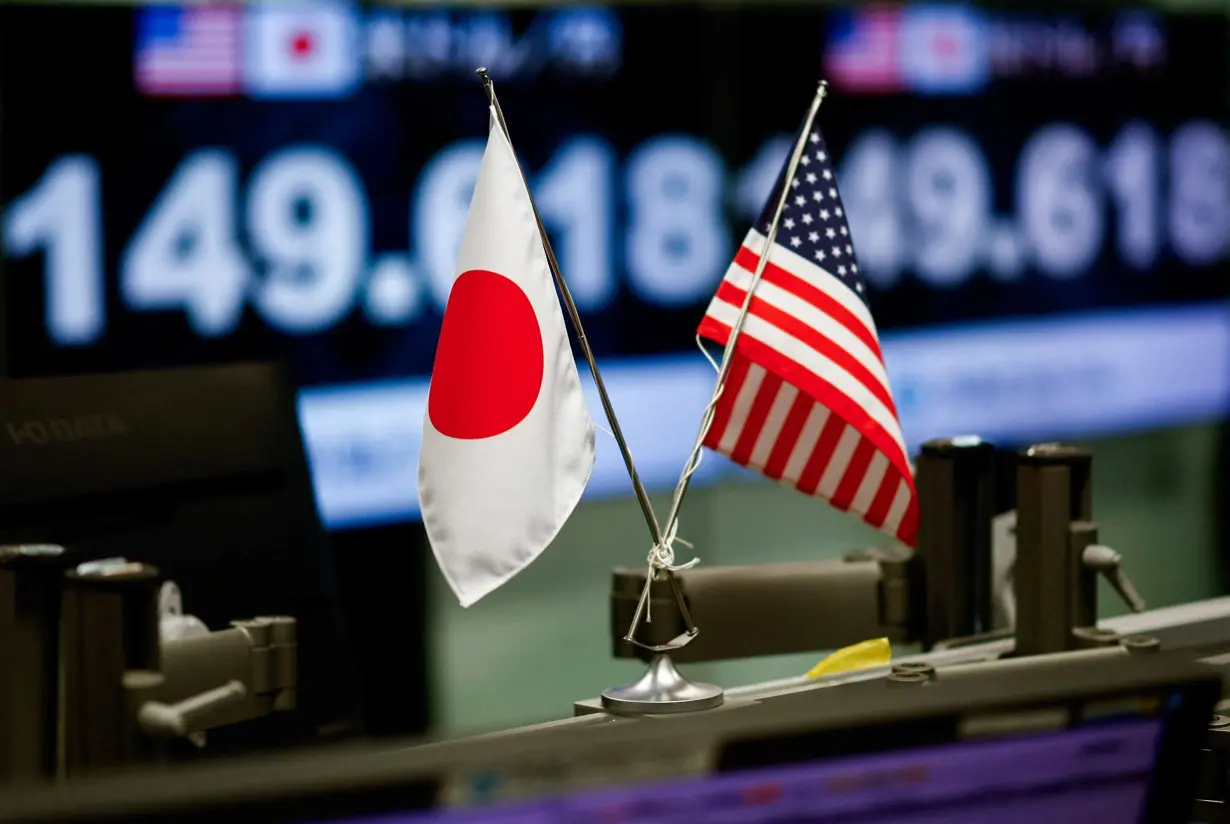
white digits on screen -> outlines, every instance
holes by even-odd
[[[295,147],[270,155],[257,166],[249,180],[248,205],[249,235],[256,260],[263,265],[265,275],[253,298],[256,309],[271,326],[288,334],[308,334],[324,331],[345,317],[352,308],[368,257],[369,229],[362,184],[349,164],[334,151],[312,147]]]
[[[627,172],[628,218],[626,257],[630,288],[646,301],[667,306],[685,305],[702,300],[711,292],[731,259],[730,235],[723,217],[723,161],[708,144],[688,136],[667,136],[653,139],[640,146],[628,160]]]
[[[553,238],[553,247],[563,274],[578,307],[587,310],[601,309],[612,299],[616,286],[610,264],[613,227],[613,207],[611,189],[614,155],[609,145],[599,139],[586,137],[568,141],[538,177],[534,193],[541,217]]]
[[[851,235],[856,248],[860,270],[867,279],[882,289],[891,287],[899,278],[907,250],[897,209],[898,162],[896,145],[891,135],[885,131],[874,130],[863,133],[847,149],[838,177],[842,199],[846,209]]]
[[[1064,123],[1041,128],[1027,143],[1018,170],[1017,188],[1019,217],[1039,270],[1048,276],[1061,279],[1079,276],[1095,262],[1102,244],[1105,218],[1094,178],[1098,149],[1088,134],[1076,127]]]
[[[793,147],[794,141],[792,136],[783,134],[771,138],[764,143],[753,158],[739,175],[733,195],[739,217],[744,221],[751,222],[758,218],[772,192],[773,187]]]
[[[236,162],[232,156],[222,151],[206,150],[191,154],[177,169],[125,249],[120,264],[120,290],[127,305],[134,310],[184,311],[191,329],[205,338],[233,333],[242,314],[248,269],[235,237]]]
[[[422,172],[412,198],[410,234],[417,249],[420,267],[427,279],[433,298],[441,308],[445,307],[456,274],[455,269],[460,245],[484,150],[484,141],[470,140],[454,144],[435,155]]]
[[[9,206],[4,219],[4,242],[7,255],[25,256],[41,248],[45,254],[45,322],[50,339],[60,345],[87,345],[97,340],[104,330],[106,321],[102,240],[100,223],[101,197],[98,166],[91,158],[72,154],[55,161],[32,188]]]
[[[1137,269],[1146,269],[1155,263],[1161,246],[1161,225],[1158,206],[1158,140],[1153,128],[1144,122],[1136,121],[1128,124],[1118,133],[1108,149],[1106,160],[1106,178],[1117,209],[1117,224],[1116,243],[1119,254],[1127,264]]]
[[[915,268],[919,278],[931,286],[946,287],[962,283],[972,275],[979,261],[980,248],[992,203],[991,185],[985,161],[979,147],[965,134],[950,127],[932,127],[920,133],[911,141],[905,164],[908,202],[915,219],[916,256]]]
[[[1203,265],[1216,262],[1226,253],[1230,236],[1230,150],[1224,132],[1217,124],[1207,121],[1196,121],[1180,127],[1172,137],[1170,149],[1170,190],[1168,223],[1175,252],[1183,261],[1191,265]]]

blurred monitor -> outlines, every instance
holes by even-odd
[[[818,120],[839,163],[838,175],[908,443],[969,432],[1008,443],[1184,424],[1218,417],[1230,396],[1230,342],[1224,262],[1230,240],[1230,146],[1225,129],[1227,26],[1224,16],[1058,6],[1034,13],[992,5],[647,4],[429,8],[323,3],[159,6],[7,3],[0,7],[0,97],[4,144],[0,173],[11,367],[16,374],[47,374],[259,358],[285,359],[294,374],[322,520],[332,529],[417,518],[416,461],[429,370],[488,122],[475,66],[489,67],[544,219],[599,356],[642,476],[654,488],[675,483],[715,377],[695,348],[693,333],[716,284],[766,197],[819,76],[833,85]],[[611,442],[602,444],[588,495],[625,494],[630,487]],[[702,482],[736,471],[726,460],[703,464]]]
[[[152,564],[182,588],[185,611],[200,618],[212,631],[227,629],[232,621],[276,614],[295,617],[298,656],[295,709],[209,731],[206,755],[313,742],[358,730],[362,721],[354,665],[342,617],[332,563],[317,514],[296,415],[293,390],[280,367],[264,364],[235,365],[0,381],[0,543],[59,543],[85,561],[116,556]],[[220,669],[216,686],[221,686],[229,670]],[[208,673],[211,661],[194,661]]]
[[[478,738],[378,754],[368,751],[235,766],[156,779],[119,779],[47,793],[7,796],[0,822],[213,821],[244,814],[271,824],[624,824],[715,824],[841,822],[846,824],[1004,822],[1176,824],[1190,820],[1198,756],[1221,684],[1215,671],[1166,657],[1081,660],[926,686],[891,688],[881,681],[827,689],[708,714]]]

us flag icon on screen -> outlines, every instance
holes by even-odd
[[[171,97],[208,97],[238,95],[240,91],[240,8],[227,6],[213,6],[194,8],[157,6],[140,10],[137,19],[134,55],[134,81],[138,90],[145,95]]]
[[[324,2],[306,3],[287,2],[249,6],[244,29],[244,90],[250,97],[267,99],[286,98],[329,99],[349,96],[361,82],[360,26],[356,12],[349,4]]]

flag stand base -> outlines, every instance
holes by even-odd
[[[709,684],[691,682],[680,674],[667,654],[657,654],[652,657],[644,675],[634,683],[605,690],[601,696],[603,708],[613,713],[632,715],[667,714],[699,711],[721,706],[724,700],[724,693],[721,687]]]

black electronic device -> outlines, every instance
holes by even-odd
[[[359,706],[328,546],[318,520],[291,392],[279,366],[251,365],[0,381],[0,544],[61,544],[83,558],[121,557],[155,566],[181,586],[188,609],[213,629],[227,629],[230,620],[258,615],[289,615],[297,620],[300,655],[297,711],[210,733],[210,752],[299,743],[358,723]]]
[[[393,751],[347,750],[189,769],[167,778],[141,776],[80,783],[70,788],[8,795],[0,806],[0,822],[218,821],[232,815],[256,815],[269,824],[312,824],[566,822],[760,821],[851,822],[1015,821],[1082,822],[1094,817],[1109,821],[1182,822],[1190,809],[1200,746],[1222,682],[1213,670],[1164,655],[1059,663],[1043,672],[1001,672],[974,679],[901,687],[882,681],[739,707],[721,713],[601,724],[597,728],[545,729],[513,737],[486,736]]]

